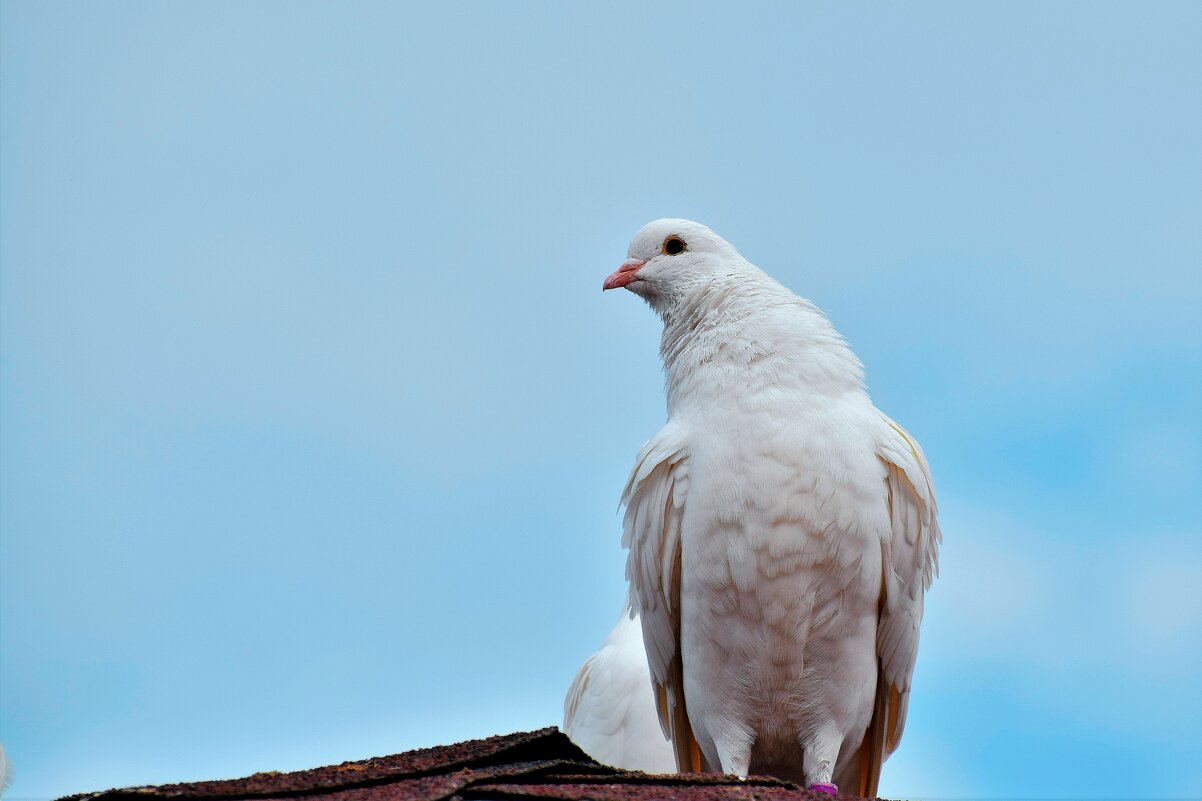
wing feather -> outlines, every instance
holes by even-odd
[[[917,442],[892,420],[882,415],[884,422],[877,452],[884,465],[891,533],[882,541],[883,569],[877,647],[880,672],[876,708],[862,754],[869,763],[861,773],[863,786],[859,788],[861,797],[875,797],[881,762],[898,747],[904,728],[924,606],[924,594],[938,572],[938,550],[942,535],[938,524],[935,492],[926,460]]]
[[[673,742],[678,768],[682,772],[700,770],[699,753],[688,722],[684,698],[680,649],[680,618],[679,614],[681,525],[688,484],[688,466],[684,428],[671,422],[641,448],[621,500],[625,507],[623,544],[628,550],[627,577],[631,585],[633,605],[642,619],[643,634],[660,722],[664,732]]]

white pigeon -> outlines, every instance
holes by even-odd
[[[564,732],[579,747],[599,762],[620,768],[655,773],[673,773],[677,770],[674,752],[658,721],[640,623],[628,606],[600,649],[587,660],[576,675],[564,702]]]
[[[662,219],[646,225],[631,241],[628,260],[604,281],[603,289],[624,287],[644,298],[665,323],[660,347],[666,378],[668,423],[641,448],[624,493],[624,542],[635,610],[639,611],[661,725],[672,739],[679,770],[772,775],[821,792],[875,796],[883,759],[896,748],[904,726],[926,590],[936,572],[940,534],[931,477],[918,443],[873,405],[864,387],[862,365],[820,310],[773,280],[705,226],[688,220]]]

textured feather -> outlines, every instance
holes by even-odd
[[[919,445],[900,426],[882,415],[886,424],[878,452],[887,469],[887,484],[892,536],[884,542],[884,566],[882,610],[878,630],[878,652],[882,671],[891,691],[885,753],[892,753],[897,747],[904,727],[924,605],[924,594],[938,573],[938,549],[942,536],[937,520],[937,507],[928,465]]]
[[[917,443],[896,423],[881,414],[884,423],[877,452],[885,467],[890,527],[889,536],[882,541],[883,565],[877,644],[879,670],[873,716],[854,763],[846,765],[836,780],[848,791],[854,785],[856,796],[876,798],[883,761],[898,747],[905,723],[913,670],[916,659],[925,592],[938,572],[938,547],[941,542],[934,491],[925,457]]]
[[[627,574],[635,607],[642,618],[642,628],[658,715],[663,732],[675,745],[677,766],[682,772],[700,770],[700,762],[687,717],[679,648],[680,632],[679,602],[681,513],[688,486],[688,471],[684,448],[684,428],[670,423],[642,447],[623,493],[622,501],[625,506],[623,545],[628,549]]]

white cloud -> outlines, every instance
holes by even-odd
[[[1123,628],[1132,635],[1132,645],[1145,652],[1165,653],[1183,645],[1191,648],[1195,656],[1202,645],[1202,560],[1197,554],[1175,555],[1146,554],[1133,564],[1130,573],[1131,603],[1126,606],[1127,617]]]
[[[943,525],[946,537],[941,575],[929,597],[922,658],[937,669],[974,665],[1009,665],[1059,674],[1104,670],[1140,676],[1153,672],[1169,677],[1195,674],[1202,665],[1202,533],[1136,532],[1119,542],[1038,528],[997,511],[977,509],[948,498],[944,503]]]

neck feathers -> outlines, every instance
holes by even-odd
[[[815,306],[765,275],[762,281],[713,284],[690,293],[660,312],[665,324],[660,349],[665,371],[669,412],[681,404],[713,397],[715,392],[740,393],[766,388],[795,392],[808,397],[864,391],[862,365],[824,314]]]

